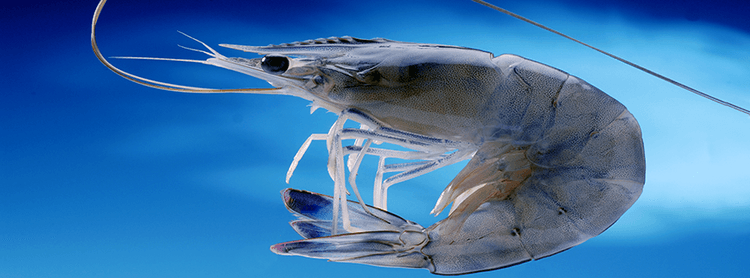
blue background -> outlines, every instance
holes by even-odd
[[[292,219],[278,196],[286,186],[330,194],[333,186],[325,171],[326,152],[323,142],[314,142],[288,186],[283,178],[297,148],[310,133],[326,132],[336,117],[321,110],[310,116],[306,101],[284,96],[182,94],[146,88],[116,76],[98,62],[91,51],[88,32],[96,1],[11,1],[0,10],[0,208],[0,277],[265,277],[362,277],[431,276],[426,270],[392,269],[275,255],[268,250],[269,245],[299,238],[286,223]],[[201,54],[183,50],[175,45],[200,46],[175,32],[181,30],[215,47],[219,43],[263,45],[332,36],[383,37],[396,40],[466,46],[500,53],[513,53],[557,67],[588,81],[624,103],[641,123],[647,155],[647,183],[640,199],[614,226],[600,236],[561,254],[510,268],[472,275],[476,277],[663,277],[741,277],[749,272],[750,226],[750,117],[710,102],[569,41],[469,1],[204,1],[111,1],[103,11],[98,30],[100,46],[105,56],[142,56],[204,59]],[[750,108],[750,7],[747,1],[513,1],[498,1],[494,3],[745,108]],[[153,79],[190,85],[228,88],[269,87],[262,81],[206,66],[165,62],[112,60],[120,68]],[[455,165],[394,187],[389,193],[389,210],[427,226],[440,219],[427,215],[441,191],[462,165]],[[369,188],[372,171],[361,171],[360,188]],[[240,52],[219,48],[227,56],[248,56]],[[363,169],[373,169],[370,159]]]

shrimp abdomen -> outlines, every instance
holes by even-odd
[[[640,196],[645,180],[645,158],[640,128],[637,122],[622,104],[598,89],[582,80],[551,67],[513,55],[497,56],[498,70],[503,73],[504,81],[501,90],[496,91],[496,103],[507,104],[498,108],[497,128],[492,139],[513,143],[512,149],[525,149],[524,154],[530,165],[530,176],[509,194],[488,199],[475,199],[482,204],[465,219],[450,217],[428,228],[431,241],[422,251],[431,258],[434,268],[430,270],[438,274],[460,274],[506,267],[559,253],[583,242],[601,233],[613,224]],[[486,157],[481,148],[475,157]],[[458,222],[460,227],[454,230]]]

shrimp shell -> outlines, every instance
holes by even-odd
[[[203,63],[236,71],[268,81],[275,88],[222,90],[191,87],[149,80],[119,70],[102,57],[95,43],[94,28],[100,11],[106,1],[101,1],[92,24],[92,44],[99,59],[113,71],[139,84],[174,91],[212,93],[252,93],[292,95],[312,101],[313,109],[322,108],[337,113],[340,117],[326,134],[313,134],[301,147],[287,175],[287,181],[312,140],[326,140],[329,152],[328,171],[335,184],[334,197],[289,188],[282,193],[287,208],[300,218],[291,225],[305,239],[273,245],[270,249],[277,253],[393,267],[425,268],[436,274],[462,274],[501,268],[559,253],[601,233],[614,223],[640,196],[645,180],[645,161],[640,129],[636,120],[622,104],[584,81],[552,67],[513,55],[495,56],[488,52],[462,47],[346,37],[337,37],[266,46],[220,45],[233,49],[265,55],[262,59],[228,58],[203,43],[208,60],[125,57],[120,58],[163,60]],[[426,228],[387,212],[387,187],[466,159],[470,162],[446,187],[432,212],[437,214],[452,203],[448,218]],[[354,180],[362,158],[366,154],[380,157],[372,207],[360,197]],[[346,167],[350,172],[348,182],[359,202],[347,201]],[[410,151],[399,151],[372,145],[383,142],[399,145]],[[360,129],[344,128],[344,123],[350,120],[360,123]],[[414,161],[386,164],[385,158],[396,158]],[[343,145],[345,139],[356,139],[352,145]],[[398,172],[385,179],[385,172]]]

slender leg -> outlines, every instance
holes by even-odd
[[[344,110],[326,134],[312,134],[302,145],[295,156],[287,174],[287,182],[313,140],[325,140],[329,154],[327,166],[330,177],[334,180],[333,213],[333,223],[338,223],[339,216],[342,216],[343,226],[347,232],[357,232],[358,228],[352,226],[350,222],[347,202],[346,169],[350,171],[348,182],[364,211],[369,212],[365,203],[360,194],[355,180],[364,155],[374,155],[379,157],[379,162],[376,174],[373,192],[373,202],[376,207],[387,210],[387,191],[390,186],[422,175],[451,164],[467,159],[476,152],[477,147],[469,143],[441,139],[404,132],[383,127],[366,115],[356,110]],[[371,147],[373,142],[378,143],[384,142],[400,146],[414,151],[403,151]],[[360,123],[360,128],[356,129],[342,127],[348,119]],[[409,162],[386,164],[385,158],[395,158],[405,160],[418,160]],[[344,146],[342,140],[356,140],[352,145]],[[393,176],[383,179],[386,172],[398,172]],[[337,225],[333,225],[332,234],[338,234]],[[348,155],[348,159],[345,164],[344,157]]]

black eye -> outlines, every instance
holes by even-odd
[[[313,80],[313,81],[316,85],[320,85],[324,83],[325,81],[323,77],[319,75],[315,75],[317,76],[314,76],[312,80]]]
[[[280,74],[285,72],[289,67],[289,62],[288,58],[281,56],[264,56],[261,61],[261,66],[264,71],[269,73],[276,74]]]

